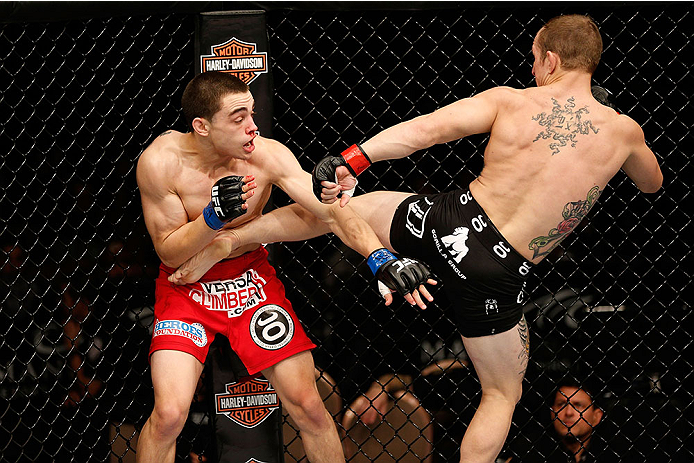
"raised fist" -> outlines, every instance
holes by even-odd
[[[340,193],[349,197],[353,196],[357,176],[371,165],[371,161],[359,145],[355,144],[350,147],[337,156],[331,155],[320,160],[313,169],[312,174],[313,191],[318,200],[328,203],[334,202]],[[337,174],[337,168],[344,165],[353,178],[347,179],[339,180]],[[321,183],[325,181],[337,184],[337,189],[327,190]],[[340,205],[344,207],[348,200],[347,197]],[[321,197],[323,193],[327,198]]]
[[[228,222],[246,213],[247,209],[246,200],[251,194],[244,198],[244,186],[248,183],[251,188],[255,188],[252,176],[243,177],[235,175],[231,175],[222,178],[215,183],[211,191],[211,200],[202,212],[206,223],[209,227],[215,230],[219,230]]]

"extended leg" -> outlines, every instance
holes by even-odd
[[[325,234],[330,232],[329,227],[315,216],[297,204],[292,204],[272,211],[254,220],[235,230],[241,244],[258,243],[270,243],[284,241],[301,241]],[[381,191],[377,191],[352,198],[347,207],[351,207],[369,224],[385,247],[391,247],[389,236],[392,219],[399,204],[411,194],[408,193]]]

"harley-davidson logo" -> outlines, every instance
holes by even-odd
[[[216,413],[226,415],[229,419],[246,428],[252,428],[258,425],[279,408],[279,401],[276,393],[268,380],[256,378],[245,382],[226,384],[227,393],[215,394]]]
[[[267,52],[257,52],[255,43],[244,42],[234,37],[225,43],[211,46],[212,55],[201,55],[201,72],[214,71],[219,71],[229,73],[234,75],[247,84],[249,84],[253,81],[261,74],[268,72],[267,65]]]

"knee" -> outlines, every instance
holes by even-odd
[[[301,428],[320,428],[331,422],[328,419],[328,414],[322,400],[317,392],[308,394],[297,394],[289,398],[285,398],[283,403],[297,425]]]
[[[511,403],[514,407],[519,403],[522,396],[522,384],[518,383],[504,391],[504,396],[509,403]]]
[[[512,398],[514,406],[520,402],[522,395],[522,384],[519,384],[512,393]]]
[[[520,401],[522,394],[522,384],[518,384],[501,389],[490,389],[486,391],[483,390],[483,396],[487,396],[488,399],[507,403],[509,407],[513,409]]]
[[[156,404],[151,416],[150,421],[153,431],[160,436],[178,436],[183,428],[187,418],[189,407],[178,404],[168,404],[165,406],[157,406]]]

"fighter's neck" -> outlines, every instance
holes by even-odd
[[[238,164],[248,162],[244,159],[239,159],[217,152],[213,146],[191,132],[184,134],[185,140],[181,147],[181,154],[186,157],[187,161],[194,165],[198,170],[207,171],[213,174],[216,170],[233,170],[234,166]]]
[[[542,88],[555,89],[561,92],[568,91],[582,91],[590,93],[591,81],[592,76],[586,72],[570,71],[561,71],[554,75],[550,76],[542,87]]]

